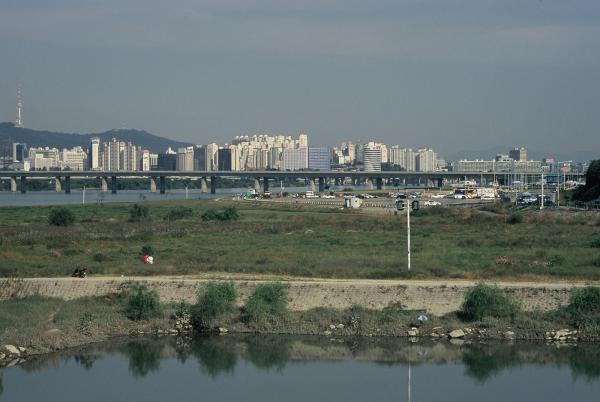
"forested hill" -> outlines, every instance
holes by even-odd
[[[169,147],[175,148],[190,145],[187,143],[176,141],[154,135],[144,131],[129,129],[116,129],[101,133],[83,134],[76,134],[34,130],[25,128],[17,128],[11,123],[0,123],[0,143],[13,142],[17,142],[26,143],[28,147],[39,147],[43,146],[54,147],[61,149],[77,146],[88,147],[92,137],[96,137],[100,138],[101,142],[109,141],[113,138],[123,141],[130,142],[156,153],[163,152]]]

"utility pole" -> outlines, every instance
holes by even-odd
[[[544,174],[542,169],[541,178],[541,204],[540,209],[543,210],[544,208]]]

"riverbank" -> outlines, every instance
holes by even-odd
[[[421,310],[407,309],[399,303],[391,303],[382,309],[371,309],[358,305],[340,309],[319,307],[298,311],[290,310],[278,315],[269,315],[250,320],[243,315],[244,307],[219,317],[208,331],[223,334],[234,334],[255,333],[273,335],[316,335],[331,339],[342,339],[350,337],[400,337],[448,340],[455,343],[491,340],[532,340],[563,343],[584,342],[597,342],[600,338],[598,326],[592,322],[579,322],[573,315],[565,314],[562,310],[546,311],[517,311],[511,317],[495,318],[491,316],[468,320],[458,312],[440,315],[430,314]],[[126,336],[177,336],[186,338],[192,335],[191,320],[189,314],[190,305],[183,303],[162,303],[160,314],[143,320],[134,320],[127,314],[123,293],[112,293],[101,297],[86,297],[67,300],[37,296],[0,301],[0,345],[12,345],[21,350],[19,354],[11,354],[4,348],[0,365],[16,364],[19,360],[31,356]],[[424,313],[428,316],[426,320],[420,320],[416,317]]]

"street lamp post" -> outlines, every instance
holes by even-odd
[[[410,202],[407,198],[407,258],[408,270],[410,273],[411,269],[411,245],[410,240],[411,242],[410,225],[410,211],[411,207]]]

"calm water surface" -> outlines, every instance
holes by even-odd
[[[190,341],[172,338],[156,340],[122,340],[41,357],[1,371],[0,401],[377,401],[558,401],[598,401],[600,397],[600,347],[595,345],[565,346],[560,347],[535,344],[490,344],[409,343],[405,340],[389,339],[384,340],[348,339],[334,341],[320,337],[292,337],[222,336],[218,337],[198,337]]]
[[[171,190],[163,194],[157,193],[152,193],[146,190],[120,190],[115,194],[108,192],[102,192],[96,189],[85,191],[85,203],[89,204],[119,202],[138,202],[146,200],[151,201],[177,200],[194,199],[210,199],[228,197],[232,197],[249,190],[245,188],[224,188],[218,189],[216,194],[202,193],[200,189],[189,190],[187,194],[185,189]],[[19,192],[0,191],[0,207],[5,206],[25,206],[48,205],[77,204],[82,204],[84,200],[82,190],[72,190],[71,194],[58,193],[54,191],[30,191],[24,194]],[[307,191],[307,187],[290,187],[283,190],[291,193]],[[279,187],[274,187],[270,189],[273,194],[279,192]],[[358,189],[361,186],[354,186]]]

